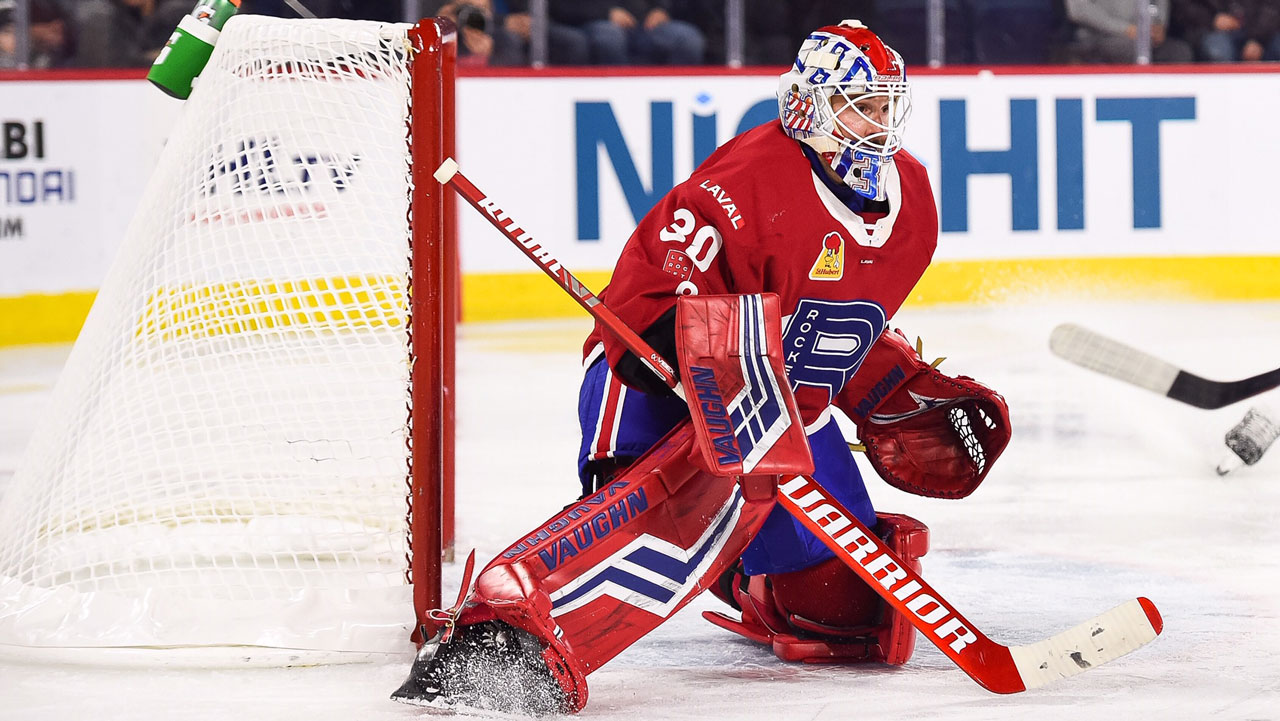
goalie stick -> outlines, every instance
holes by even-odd
[[[881,543],[876,535],[809,476],[795,476],[779,484],[779,503],[814,534],[894,608],[976,682],[994,693],[1016,693],[1043,685],[1056,679],[1072,676],[1133,651],[1154,639],[1162,630],[1162,618],[1152,602],[1140,596],[1061,633],[1036,643],[1010,647],[993,641],[975,627],[919,575]],[[612,332],[638,357],[651,359],[650,368],[675,390],[679,386],[669,365],[503,211],[460,173],[456,162],[448,158],[434,174],[442,185],[448,184],[575,298],[591,315]]]
[[[1236,381],[1212,381],[1188,372],[1138,349],[1075,324],[1061,324],[1051,332],[1050,351],[1062,358],[1080,366],[1202,409],[1219,409],[1280,386],[1280,369]]]

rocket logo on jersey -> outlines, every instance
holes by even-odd
[[[836,281],[843,278],[845,242],[839,232],[834,231],[827,234],[823,240],[823,246],[809,274],[809,279],[817,281]]]
[[[835,301],[802,297],[786,324],[783,336],[783,346],[787,371],[793,390],[803,385],[825,389],[829,398],[834,398],[858,369],[870,348],[887,324],[887,315],[882,307],[871,301]]]

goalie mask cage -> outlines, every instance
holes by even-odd
[[[0,648],[12,655],[103,661],[205,665],[336,662],[412,652],[411,637],[424,610],[440,606],[440,556],[451,540],[453,342],[457,306],[452,197],[430,175],[452,148],[454,38],[451,24],[433,19],[413,25],[240,16],[230,20],[167,145],[132,223],[0,507]]]

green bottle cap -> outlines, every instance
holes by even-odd
[[[240,4],[240,0],[203,0],[190,15],[198,21],[207,25],[221,32],[227,20],[236,14]]]

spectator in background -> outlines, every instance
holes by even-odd
[[[629,29],[630,50],[633,64],[698,65],[705,61],[706,40],[701,30],[691,23],[673,17],[671,13],[673,0],[633,3],[635,24]],[[620,14],[611,13],[611,20],[626,19]],[[615,8],[623,13],[628,12],[622,8]]]
[[[671,17],[671,0],[548,0],[551,23],[578,32],[585,40],[589,62],[602,65],[645,64],[695,65],[704,62],[706,41],[702,33],[694,24]]]
[[[855,18],[872,27],[878,27],[874,0],[817,0],[782,2],[775,0],[744,0],[743,9],[744,21],[743,64],[749,66],[787,66],[795,60],[796,49],[813,28],[836,24],[845,19]],[[718,64],[726,62],[725,0],[672,0],[671,16],[695,24],[707,38],[706,62]]]
[[[80,30],[74,64],[80,67],[144,67],[150,65],[163,47],[183,16],[190,13],[195,4],[189,0],[78,0],[75,4],[75,23]]]
[[[63,10],[53,0],[32,0],[29,7],[30,31],[30,56],[29,67],[33,69],[46,69],[67,65],[74,52],[74,39],[73,28]],[[16,54],[17,48],[15,0],[0,0],[0,69],[15,68],[18,61]]]
[[[432,11],[427,11],[453,20],[458,28],[458,62],[463,65],[480,65],[509,66],[525,64],[525,53],[520,38],[506,28],[496,16],[490,0],[449,0]]]
[[[1076,25],[1075,35],[1067,48],[1067,61],[1077,63],[1136,63],[1136,46],[1138,11],[1143,4],[1128,0],[1064,0],[1068,19]],[[1150,5],[1155,11],[1151,20],[1151,61],[1156,62],[1189,62],[1194,59],[1191,47],[1186,41],[1166,36],[1169,17],[1169,0],[1152,0]]]
[[[1220,62],[1280,60],[1280,3],[1275,0],[1173,0],[1173,18],[1175,30],[1196,49],[1200,59],[1210,62]]]
[[[557,21],[554,16],[548,18],[547,37],[548,63],[552,65],[587,65],[590,61],[590,53],[586,36],[580,30]],[[503,18],[503,26],[519,44],[522,56],[529,59],[533,23],[529,8],[529,0],[506,0],[508,12]]]

